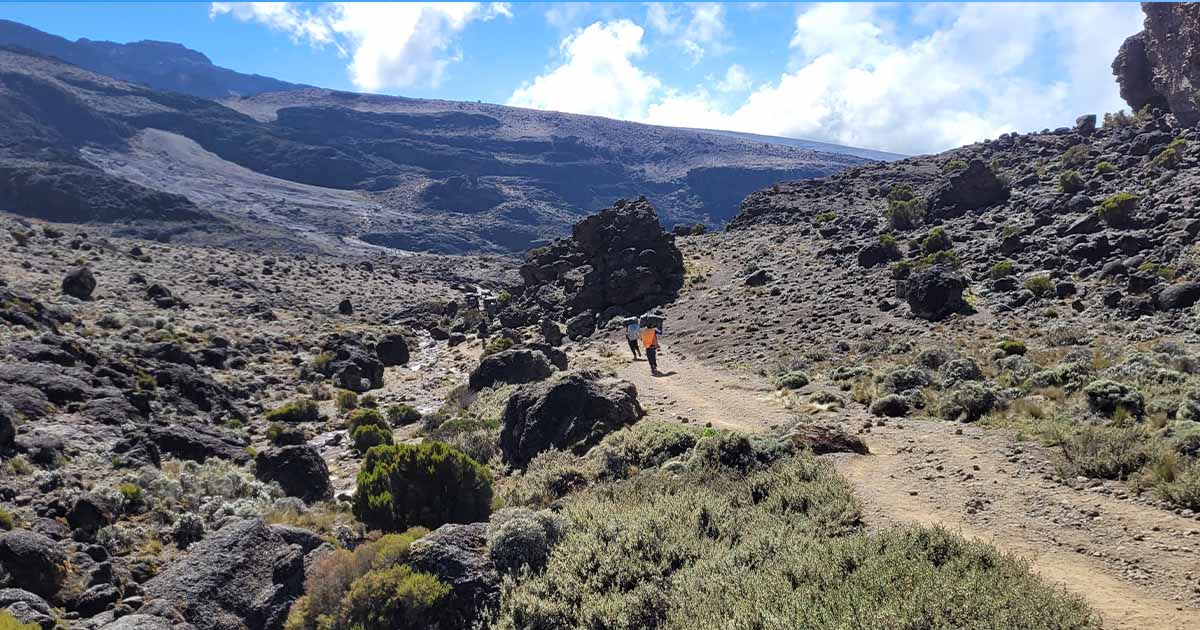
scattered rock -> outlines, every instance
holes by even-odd
[[[297,497],[309,503],[332,498],[333,488],[330,482],[328,467],[316,448],[306,445],[294,445],[267,449],[258,453],[255,458],[255,474],[260,480],[278,483],[287,496]]]

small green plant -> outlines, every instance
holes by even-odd
[[[1169,282],[1175,279],[1177,274],[1175,269],[1167,266],[1152,262],[1147,261],[1138,266],[1138,270],[1143,273],[1147,273],[1155,275]]]
[[[996,348],[1000,351],[1009,356],[1026,354],[1027,350],[1026,344],[1022,341],[1018,340],[1002,340],[996,344]]]
[[[0,610],[0,630],[40,630],[40,626],[36,623],[23,624],[10,613],[6,610]]]
[[[889,198],[889,203],[885,215],[892,230],[911,230],[923,223],[926,213],[926,204],[924,200],[919,198],[903,199],[895,199]]]
[[[1070,170],[1060,174],[1059,179],[1059,186],[1061,191],[1065,193],[1074,193],[1082,191],[1086,185],[1085,181],[1078,171]]]
[[[381,445],[389,445],[393,444],[393,438],[392,433],[389,429],[376,425],[361,425],[354,429],[351,434],[354,448],[359,454],[365,454],[370,448]]]
[[[15,525],[15,519],[11,512],[1,506],[0,507],[0,530],[7,531],[12,530]]]
[[[993,264],[988,273],[993,280],[1015,275],[1015,263],[1011,260],[1004,260]]]
[[[816,214],[813,221],[817,226],[833,221],[837,218],[837,214],[832,211],[827,211]]]
[[[1103,127],[1113,129],[1126,127],[1133,124],[1133,119],[1123,110],[1119,110],[1114,113],[1105,113],[1103,120]]]
[[[1114,164],[1108,161],[1102,161],[1096,165],[1095,169],[1097,173],[1104,174],[1115,172],[1117,168]]]
[[[932,229],[926,236],[922,242],[922,251],[927,255],[948,250],[952,248],[952,240],[943,227],[939,226]]]
[[[784,373],[775,379],[775,386],[782,389],[800,389],[808,385],[810,381],[808,375],[801,371],[795,370]]]
[[[1183,156],[1187,148],[1187,141],[1181,138],[1178,138],[1174,140],[1151,161],[1153,165],[1164,168],[1177,168],[1182,161]]]
[[[961,266],[961,262],[956,253],[952,251],[939,251],[932,253],[926,255],[917,260],[915,267],[918,270],[926,269],[935,265],[946,265],[957,268]]]
[[[358,396],[355,392],[347,390],[339,390],[335,396],[335,401],[336,407],[340,413],[346,413],[355,409],[358,407]]]
[[[320,420],[320,415],[318,405],[314,400],[306,399],[291,402],[265,413],[265,419],[269,422],[286,422],[290,423],[303,422],[314,422]]]
[[[376,409],[365,408],[356,410],[350,415],[347,426],[347,430],[352,436],[358,428],[364,426],[376,426],[384,428],[390,428],[389,424],[382,414]]]
[[[412,526],[435,528],[447,523],[467,523],[485,521],[490,511],[493,493],[491,476],[487,469],[468,456],[440,442],[427,441],[416,445],[403,444],[371,448],[367,453],[358,476],[353,506],[353,514],[370,528],[389,532],[400,531]]]
[[[961,170],[965,170],[968,166],[967,162],[961,159],[953,159],[946,162],[943,166],[943,173],[949,173]]]
[[[388,421],[394,425],[401,426],[412,424],[421,420],[422,414],[415,408],[407,404],[398,404],[387,407],[386,413]]]
[[[137,506],[142,504],[143,498],[143,490],[138,484],[127,482],[119,485],[118,490],[122,497],[124,506]]]
[[[325,373],[328,367],[335,357],[335,355],[331,352],[324,352],[314,357],[311,363],[312,368],[317,372],[321,373]]]
[[[232,417],[227,419],[226,419],[223,425],[226,428],[235,431],[242,429],[245,426],[243,421],[239,418]]]
[[[509,349],[515,345],[512,339],[502,336],[495,336],[486,345],[481,356],[487,356],[501,352]]]
[[[1055,286],[1053,280],[1047,275],[1043,274],[1039,274],[1027,278],[1023,285],[1025,289],[1029,291],[1039,298],[1049,297],[1055,293]]]
[[[501,290],[497,295],[497,302],[500,304],[505,304],[509,303],[512,299],[512,294],[507,290]]]
[[[1079,166],[1085,164],[1087,160],[1089,152],[1089,147],[1084,144],[1076,144],[1066,150],[1061,159],[1062,163],[1066,166]]]
[[[1129,224],[1133,219],[1139,199],[1136,195],[1124,192],[1119,192],[1105,199],[1097,208],[1096,212],[1104,222],[1111,226],[1119,227]]]
[[[912,260],[903,260],[893,264],[891,268],[891,274],[894,279],[901,280],[908,278],[912,273],[916,265]]]

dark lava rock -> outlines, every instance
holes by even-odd
[[[62,281],[61,286],[62,293],[81,300],[89,300],[95,289],[97,284],[95,277],[89,268],[85,267],[78,267],[65,275]]]
[[[155,615],[143,614],[139,612],[121,617],[111,623],[101,626],[101,630],[192,630],[194,626],[184,623],[180,623]]]
[[[31,531],[18,529],[0,534],[0,584],[23,589],[45,598],[53,600],[61,587],[67,574],[67,557],[52,540]]]
[[[403,365],[407,364],[410,358],[410,353],[408,344],[404,335],[399,333],[392,333],[384,336],[376,345],[376,354],[381,363],[386,367]]]
[[[59,405],[75,402],[81,402],[94,394],[91,386],[84,380],[89,376],[82,370],[44,363],[12,363],[0,364],[0,384],[9,385],[22,385],[40,391],[51,402]]]
[[[248,443],[242,437],[211,427],[192,427],[176,424],[159,427],[155,426],[150,428],[150,436],[161,451],[178,458],[202,462],[209,458],[226,459],[240,464],[249,461],[250,457],[246,450]]]
[[[747,286],[756,287],[765,285],[773,281],[773,277],[769,271],[765,269],[758,269],[747,276],[744,280],[744,284]]]
[[[71,527],[84,532],[89,535],[94,535],[97,530],[114,522],[115,518],[113,506],[96,495],[90,494],[82,494],[76,498],[70,510],[67,514],[67,520]]]
[[[684,269],[682,255],[674,243],[674,236],[664,231],[655,208],[644,197],[637,200],[619,200],[613,207],[586,218],[575,225],[571,237],[530,251],[520,271],[524,283],[521,295],[511,302],[507,310],[524,311],[531,315],[541,312],[554,317],[565,318],[587,311],[602,313],[614,308],[629,313],[640,313],[665,303],[674,297],[683,285]]]
[[[629,382],[605,377],[594,371],[574,371],[545,382],[521,386],[509,400],[504,411],[500,445],[506,461],[521,469],[540,452],[553,448],[583,453],[609,433],[640,418],[644,413],[638,402],[636,388]]]
[[[1007,200],[1009,195],[1008,186],[982,160],[974,159],[969,162],[967,168],[956,171],[932,195],[930,201],[930,212],[932,216],[943,219],[957,217],[979,208],[996,204]]]
[[[1182,124],[1190,126],[1200,122],[1200,97],[1193,86],[1200,84],[1200,6],[1190,3],[1148,3],[1141,4],[1146,17],[1144,30],[1126,39],[1112,65],[1119,84],[1121,95],[1135,112],[1147,107],[1170,110]]]
[[[1158,294],[1157,301],[1159,308],[1165,310],[1176,310],[1190,307],[1200,300],[1200,282],[1183,282],[1166,287]]]
[[[783,437],[797,447],[810,449],[813,453],[819,455],[823,454],[844,452],[855,453],[864,455],[869,454],[869,450],[865,443],[859,437],[847,434],[840,426],[815,425],[797,425]]]
[[[857,261],[859,265],[865,268],[869,268],[887,262],[897,260],[901,257],[898,248],[885,246],[883,243],[876,242],[867,245],[860,250],[857,255]]]
[[[170,565],[142,586],[147,600],[160,600],[175,607],[186,619],[200,630],[279,630],[282,626],[291,603],[303,593],[304,555],[302,548],[291,544],[260,519],[249,519],[228,524],[202,541],[191,546],[186,556]]]
[[[488,551],[486,523],[444,525],[413,543],[409,552],[409,564],[416,570],[433,574],[454,590],[450,605],[441,613],[449,616],[446,620],[450,627],[472,627],[472,621],[483,611],[494,608],[499,602],[500,577],[491,560]]]
[[[10,404],[4,401],[0,400],[0,448],[6,448],[12,446],[16,433],[16,428],[17,412]]]
[[[563,343],[564,335],[563,329],[558,323],[551,319],[542,319],[540,326],[540,331],[543,338],[547,344],[555,347],[559,346]]]
[[[904,283],[901,297],[907,301],[914,315],[927,320],[939,320],[953,313],[966,310],[967,306],[962,297],[963,292],[967,286],[967,279],[956,270],[946,265],[935,265],[927,269],[913,273]]]
[[[469,376],[469,387],[475,391],[494,386],[499,383],[508,384],[520,384],[542,380],[550,376],[555,370],[544,353],[527,349],[510,349],[484,357],[477,368]]]
[[[43,630],[52,630],[56,625],[52,608],[46,600],[31,592],[18,588],[5,588],[0,590],[0,609],[5,610],[21,624],[35,624]]]
[[[332,379],[338,387],[360,393],[383,387],[384,365],[377,357],[375,352],[369,351],[363,341],[356,337],[346,336],[333,339],[326,344],[324,349],[333,354],[333,359],[326,363],[321,369],[322,374]]]
[[[121,599],[121,592],[113,584],[97,584],[79,595],[72,606],[75,611],[85,617],[94,616],[104,611]]]
[[[278,483],[288,496],[298,497],[308,503],[331,498],[333,493],[327,466],[320,454],[314,447],[306,445],[295,445],[268,449],[258,453],[255,458],[255,476],[262,481]]]
[[[342,299],[339,303],[337,308],[339,313],[343,315],[351,315],[354,313],[354,309],[352,303],[349,299]]]
[[[595,332],[596,328],[595,316],[589,311],[574,316],[567,320],[566,325],[566,333],[569,338],[576,341],[587,337],[591,335]]]

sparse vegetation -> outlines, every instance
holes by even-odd
[[[926,203],[923,199],[916,197],[911,188],[907,186],[897,186],[890,191],[888,198],[888,207],[886,211],[886,217],[892,230],[909,230],[915,228],[924,222],[926,211]]]
[[[926,256],[951,249],[953,242],[944,227],[939,226],[931,230],[922,241],[922,250]]]
[[[1041,274],[1028,277],[1023,284],[1024,288],[1032,293],[1035,297],[1042,298],[1053,296],[1055,292],[1055,285],[1052,279],[1047,275]]]
[[[1187,141],[1181,138],[1178,138],[1171,141],[1168,146],[1159,153],[1151,162],[1158,167],[1171,169],[1176,168],[1181,164],[1184,154],[1187,149]]]
[[[315,422],[320,420],[319,408],[315,400],[308,399],[291,402],[265,413],[265,421],[270,422],[283,422],[287,423],[308,422]]]
[[[1059,187],[1062,192],[1071,194],[1082,191],[1086,185],[1085,181],[1078,171],[1070,170],[1060,174],[1059,179]]]
[[[405,404],[396,404],[388,407],[386,411],[388,421],[392,424],[398,426],[405,426],[420,421],[422,416],[420,412],[412,406]]]
[[[335,396],[335,405],[339,412],[344,414],[358,408],[358,396],[355,392],[347,390],[338,390]]]
[[[1097,173],[1102,174],[1114,173],[1117,169],[1116,165],[1108,161],[1102,161],[1097,164],[1095,168]]]
[[[1098,206],[1096,211],[1103,221],[1111,226],[1119,227],[1127,225],[1132,222],[1139,201],[1138,197],[1129,193],[1121,192],[1108,197]]]
[[[1062,156],[1061,161],[1064,166],[1076,167],[1081,166],[1087,162],[1090,149],[1086,144],[1076,144],[1067,149]]]
[[[1013,261],[1009,260],[1004,260],[993,264],[989,271],[989,276],[994,280],[1014,275],[1015,273],[1015,265]]]
[[[946,162],[943,166],[943,172],[950,173],[961,170],[965,170],[968,166],[967,161],[960,159],[953,159]]]

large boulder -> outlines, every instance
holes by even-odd
[[[97,284],[95,277],[89,268],[85,267],[78,267],[65,275],[61,283],[61,289],[63,294],[82,300],[86,300],[90,298]]]
[[[634,385],[625,381],[605,377],[594,371],[570,371],[545,382],[522,386],[510,398],[504,411],[500,445],[506,462],[521,469],[539,453],[554,448],[582,453],[613,431],[635,421],[643,415]]]
[[[201,462],[211,458],[226,459],[240,464],[249,461],[250,457],[246,450],[249,443],[239,436],[213,427],[192,427],[179,424],[149,427],[149,434],[155,445],[163,452],[178,458]]]
[[[936,218],[946,219],[957,217],[979,208],[993,205],[1007,200],[1009,195],[1008,185],[982,160],[972,159],[966,168],[955,171],[930,197],[930,215]]]
[[[260,452],[255,457],[255,476],[264,482],[277,482],[288,496],[297,497],[309,503],[330,498],[333,494],[333,488],[330,482],[328,467],[315,447],[305,445],[294,445],[268,449]]]
[[[0,400],[0,449],[6,448],[12,445],[16,436],[17,411],[7,402]]]
[[[403,365],[407,364],[410,357],[410,353],[407,341],[404,335],[400,333],[391,333],[386,335],[376,343],[376,353],[377,357],[383,365],[387,367]]]
[[[19,529],[0,534],[0,585],[23,589],[45,598],[53,600],[62,586],[67,575],[67,557],[53,541],[40,534],[27,530]]]
[[[665,303],[674,297],[683,285],[684,273],[683,257],[674,241],[674,236],[664,231],[654,206],[643,197],[636,200],[620,200],[612,206],[575,224],[570,238],[560,239],[551,245],[531,250],[520,270],[524,285],[521,296],[506,309],[530,313],[539,312],[564,320],[584,312],[603,313],[617,310],[629,313],[639,313]]]
[[[446,524],[411,544],[408,563],[416,570],[432,574],[451,587],[453,595],[445,610],[440,611],[446,621],[457,627],[470,628],[481,612],[495,608],[499,601],[500,577],[490,558],[488,548],[486,523]]]
[[[1193,3],[1147,3],[1141,4],[1145,15],[1144,30],[1128,38],[1122,45],[1112,66],[1120,87],[1121,95],[1135,112],[1146,107],[1169,109],[1183,125],[1194,125],[1200,122],[1200,97],[1195,86],[1200,85],[1200,6]]]
[[[383,387],[384,363],[378,358],[376,352],[369,350],[363,340],[356,336],[348,335],[334,338],[326,342],[324,350],[333,357],[323,364],[320,370],[323,375],[332,379],[337,387],[360,393]]]
[[[228,524],[202,541],[191,546],[186,556],[170,565],[143,585],[144,595],[148,603],[155,600],[171,605],[199,630],[278,630],[282,627],[291,603],[303,593],[304,553],[300,545],[292,545],[260,519],[248,519]]]
[[[966,278],[955,269],[946,265],[934,265],[924,270],[915,272],[901,284],[899,296],[907,301],[914,315],[930,321],[943,319],[949,315],[966,309],[966,304],[961,296],[968,285]]]
[[[1160,309],[1167,310],[1174,310],[1188,308],[1200,300],[1200,282],[1183,282],[1166,287],[1157,295],[1157,302]]]
[[[500,384],[520,384],[542,380],[550,376],[555,370],[544,353],[528,349],[510,349],[484,357],[476,369],[470,375],[468,384],[472,390],[477,391]]]

